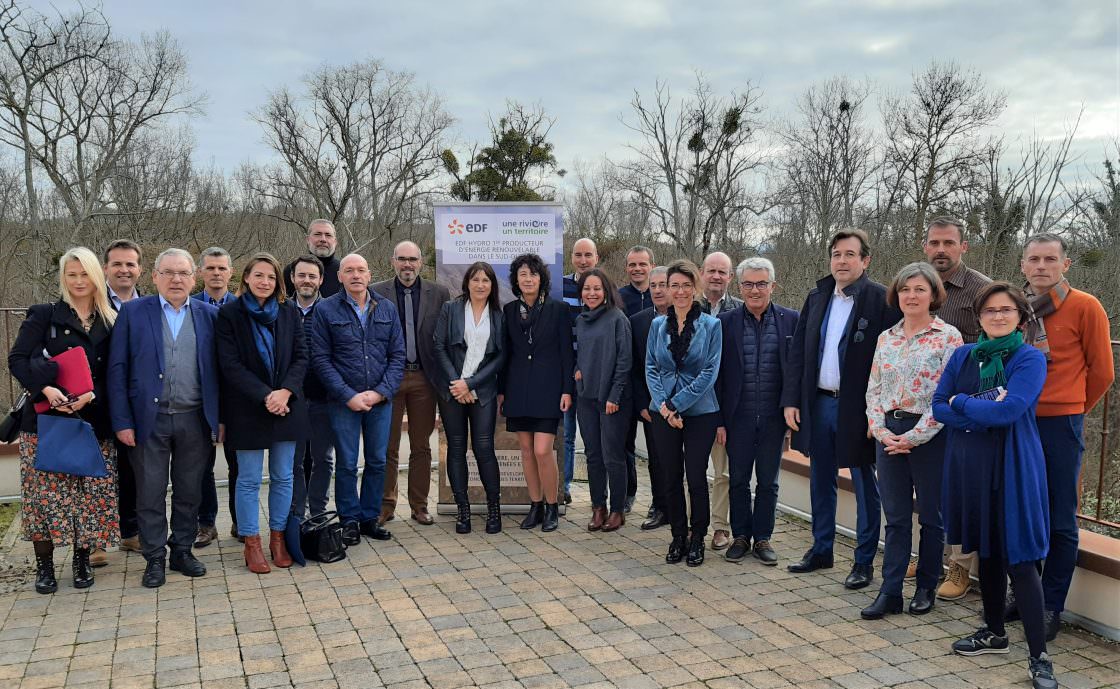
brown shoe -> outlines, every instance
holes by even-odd
[[[105,550],[101,548],[96,548],[91,551],[89,558],[89,565],[96,568],[103,567],[109,564],[108,556]]]
[[[286,548],[285,535],[283,531],[271,530],[270,533],[269,545],[270,555],[274,565],[281,568],[287,568],[292,566],[293,562],[291,557]]]
[[[378,525],[383,525],[386,523],[394,520],[395,516],[394,512],[382,512],[378,519]]]
[[[430,525],[434,524],[434,519],[426,509],[421,509],[412,512],[411,519],[422,525]]]
[[[918,562],[917,558],[912,557],[909,562],[904,578],[907,579],[915,579],[916,577]]]
[[[591,519],[587,526],[588,531],[598,531],[602,529],[607,517],[607,511],[606,507],[593,507]]]
[[[134,536],[132,537],[122,538],[119,545],[119,550],[125,552],[131,551],[132,552],[142,552],[140,541],[138,536]]]
[[[605,532],[609,532],[617,530],[625,523],[625,518],[624,513],[618,512],[611,512],[606,521],[601,527],[601,531]]]
[[[195,549],[205,547],[218,539],[218,534],[215,526],[211,525],[199,525],[194,544]]]
[[[724,530],[716,530],[713,534],[711,546],[713,550],[721,550],[727,548],[731,541],[729,532]]]
[[[951,564],[945,579],[937,590],[936,597],[945,600],[959,600],[967,595],[971,583],[968,569],[956,564]]]
[[[254,573],[261,574],[270,573],[271,570],[264,556],[259,535],[245,536],[243,553],[246,564],[250,571]]]

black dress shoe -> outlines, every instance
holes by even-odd
[[[188,550],[171,553],[168,564],[170,569],[177,571],[188,577],[200,577],[205,575],[207,571],[205,566]]]
[[[694,536],[691,540],[686,559],[686,565],[690,567],[696,567],[703,564],[705,557],[705,547],[704,543],[705,539],[702,534],[698,537]]]
[[[916,590],[914,595],[909,604],[908,609],[909,613],[913,615],[923,615],[928,613],[933,609],[936,596],[935,590],[931,589],[919,587]]]
[[[346,520],[341,523],[343,545],[348,547],[358,545],[361,541],[361,531],[357,520]]]
[[[540,525],[543,521],[544,505],[543,501],[536,501],[531,503],[529,510],[520,524],[520,529],[530,530]]]
[[[386,541],[391,539],[391,533],[377,522],[377,520],[369,520],[360,523],[359,527],[361,535],[364,535],[375,540]]]
[[[79,589],[87,588],[93,585],[94,581],[94,575],[90,561],[90,550],[87,548],[75,548],[73,552],[72,570],[73,574],[73,587]]]
[[[1054,641],[1060,630],[1061,626],[1060,613],[1055,611],[1047,610],[1044,613],[1044,619],[1046,634],[1046,642]]]
[[[682,536],[674,536],[665,558],[666,562],[670,564],[675,564],[681,562],[684,557],[684,553],[686,548],[686,539]]]
[[[755,557],[761,561],[763,565],[772,566],[777,566],[777,557],[775,552],[771,546],[769,540],[760,540],[755,542],[752,550]]]
[[[787,570],[794,573],[806,573],[815,571],[819,569],[825,569],[832,568],[834,564],[832,554],[815,554],[810,550],[805,553],[801,560],[787,566]]]
[[[844,583],[845,588],[852,590],[862,589],[870,584],[873,578],[874,569],[872,565],[866,565],[854,564],[850,573]]]
[[[880,592],[874,602],[860,613],[862,618],[868,620],[880,619],[889,614],[897,614],[902,612],[903,604],[903,600],[901,596],[890,595]]]
[[[147,588],[157,588],[162,586],[165,582],[165,561],[163,556],[148,559],[142,579],[142,585]]]
[[[646,520],[641,523],[640,528],[643,530],[653,530],[665,525],[668,524],[668,519],[666,514],[662,511],[656,508],[651,508]]]
[[[1005,600],[1004,615],[1004,623],[1018,621],[1021,619],[1014,591],[1009,591]]]

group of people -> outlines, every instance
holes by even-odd
[[[456,533],[472,531],[466,448],[472,449],[487,504],[485,532],[502,531],[500,481],[493,440],[499,411],[518,440],[531,506],[520,528],[557,529],[560,500],[570,502],[576,428],[583,438],[592,508],[587,530],[607,533],[623,527],[637,491],[635,440],[639,424],[645,432],[652,500],[641,529],[672,528],[665,562],[702,565],[707,541],[734,563],[751,556],[768,566],[779,562],[772,541],[784,440],[809,457],[813,546],[787,569],[797,574],[833,566],[839,468],[848,468],[857,504],[857,545],[846,588],[861,589],[872,583],[881,522],[885,517],[885,547],[879,596],[860,613],[867,620],[902,612],[904,579],[917,579],[909,613],[928,614],[936,598],[959,599],[978,573],[986,626],[952,646],[964,655],[1007,652],[1006,621],[1023,619],[1035,686],[1056,686],[1044,644],[1055,636],[1077,558],[1077,489],[1083,418],[1114,381],[1108,318],[1096,298],[1069,285],[1067,245],[1055,234],[1028,238],[1021,263],[1026,289],[992,280],[963,264],[968,245],[962,222],[943,216],[930,221],[922,246],[928,262],[908,264],[885,287],[868,278],[872,247],[861,229],[840,230],[829,242],[829,269],[797,312],[773,302],[778,277],[768,258],[750,257],[733,269],[730,257],[715,251],[698,267],[684,259],[657,266],[652,249],[635,245],[626,256],[627,284],[619,289],[602,269],[592,240],[575,241],[561,300],[552,299],[548,264],[532,253],[515,258],[508,273],[514,301],[500,304],[498,277],[485,261],[466,268],[459,297],[421,276],[421,247],[406,240],[392,250],[394,278],[372,285],[367,261],[355,253],[339,259],[334,225],[322,219],[310,223],[307,253],[283,268],[269,253],[250,257],[232,294],[230,254],[207,248],[198,267],[189,252],[168,248],[154,260],[155,295],[140,297],[141,248],[123,239],[106,248],[101,265],[88,248],[71,249],[59,259],[60,301],[31,307],[8,357],[12,374],[52,415],[78,415],[93,426],[109,475],[101,479],[36,471],[37,414],[24,413],[20,438],[24,535],[35,544],[38,592],[56,591],[53,545],[73,545],[74,586],[89,586],[108,546],[144,553],[143,586],[161,586],[167,567],[193,577],[206,572],[191,550],[216,540],[215,446],[222,443],[230,471],[230,511],[251,572],[292,565],[282,534],[289,520],[326,511],[331,483],[346,542],[391,538],[385,524],[395,518],[402,418],[409,416],[408,501],[413,521],[429,526],[430,434],[438,411],[447,437],[447,478],[457,505]],[[57,367],[50,357],[77,346],[86,349],[95,389],[76,398],[55,386]],[[265,557],[258,522],[261,477],[268,461],[269,558]],[[910,560],[913,512],[920,525],[918,557]],[[563,472],[552,450],[558,433],[564,433]],[[939,585],[945,543],[951,544],[949,573]],[[173,486],[169,532],[165,503],[168,478]],[[191,295],[200,271],[204,290]]]

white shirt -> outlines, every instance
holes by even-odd
[[[484,308],[481,318],[476,325],[471,304],[469,300],[464,304],[464,339],[467,346],[467,350],[464,360],[461,376],[464,380],[474,375],[483,359],[485,354],[486,348],[490,335],[490,320],[488,308]]]
[[[843,291],[837,288],[832,295],[822,355],[822,359],[818,377],[818,388],[835,391],[840,390],[841,378],[839,358],[839,347],[847,323],[854,307],[855,296],[845,296]]]

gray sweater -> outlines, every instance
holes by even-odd
[[[582,312],[576,319],[576,334],[578,343],[576,367],[582,378],[576,382],[576,390],[579,397],[618,404],[631,393],[628,389],[629,375],[632,363],[632,338],[629,320],[621,309],[602,306],[594,310]]]

